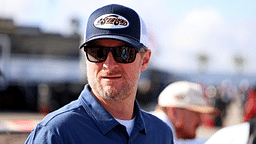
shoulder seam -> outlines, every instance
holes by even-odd
[[[54,115],[44,123],[43,124],[39,124],[39,125],[45,127],[43,126],[47,126],[48,123],[54,118],[64,113],[71,112],[69,111],[74,111],[74,110],[79,108],[83,106],[78,106],[80,107],[72,108],[72,109],[61,112],[58,113]]]

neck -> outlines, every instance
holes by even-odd
[[[123,100],[119,101],[111,100],[102,98],[102,97],[95,96],[96,98],[101,104],[114,118],[122,120],[130,120],[135,116],[134,113],[134,106],[135,96],[133,97],[129,97]]]
[[[108,100],[102,99],[104,100],[100,100],[100,102],[107,111],[115,118],[122,120],[131,120],[134,116],[134,100],[128,100],[118,101]]]

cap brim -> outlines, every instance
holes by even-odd
[[[218,110],[216,108],[208,106],[201,106],[191,105],[187,107],[187,109],[198,112],[203,113],[218,113]]]
[[[119,40],[127,43],[137,48],[142,48],[143,46],[144,45],[140,43],[135,40],[125,37],[121,36],[113,35],[103,35],[99,36],[96,36],[87,40],[86,42],[82,44],[79,48],[80,49],[88,43],[94,40],[103,39],[110,39]]]

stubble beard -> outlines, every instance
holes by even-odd
[[[122,84],[122,86],[120,90],[114,89],[115,88],[111,89],[105,90],[103,86],[102,86],[100,82],[97,78],[95,79],[87,77],[89,85],[90,85],[94,92],[98,94],[98,96],[103,97],[101,98],[115,101],[121,101],[125,99],[130,96],[133,92],[134,90],[135,92],[138,85],[138,80],[140,76],[140,71],[136,74],[136,73],[134,74],[138,77],[134,77],[131,83],[126,82]]]
[[[114,88],[105,90],[103,86],[101,85],[99,80],[97,78],[95,79],[90,79],[88,78],[89,85],[90,85],[94,92],[98,94],[98,96],[103,97],[101,98],[115,101],[121,101],[125,99],[130,96],[133,91],[136,90],[138,84],[138,80],[133,79],[133,80],[130,84],[127,82],[123,83],[120,90]]]
[[[124,99],[125,95],[128,91],[128,86],[127,86],[128,84],[127,83],[122,86],[121,90],[112,89],[104,90],[103,86],[98,82],[97,81],[96,79],[93,79],[90,84],[92,88],[93,89],[94,89],[97,94],[98,92],[98,95],[104,99],[112,100],[115,101],[119,101],[123,99]]]

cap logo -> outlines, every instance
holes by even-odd
[[[116,29],[125,28],[129,26],[129,23],[127,19],[119,15],[115,14],[107,14],[103,15],[97,18],[94,22],[94,26],[98,28],[107,29]]]
[[[175,95],[174,98],[179,101],[183,101],[185,98],[181,95]]]

